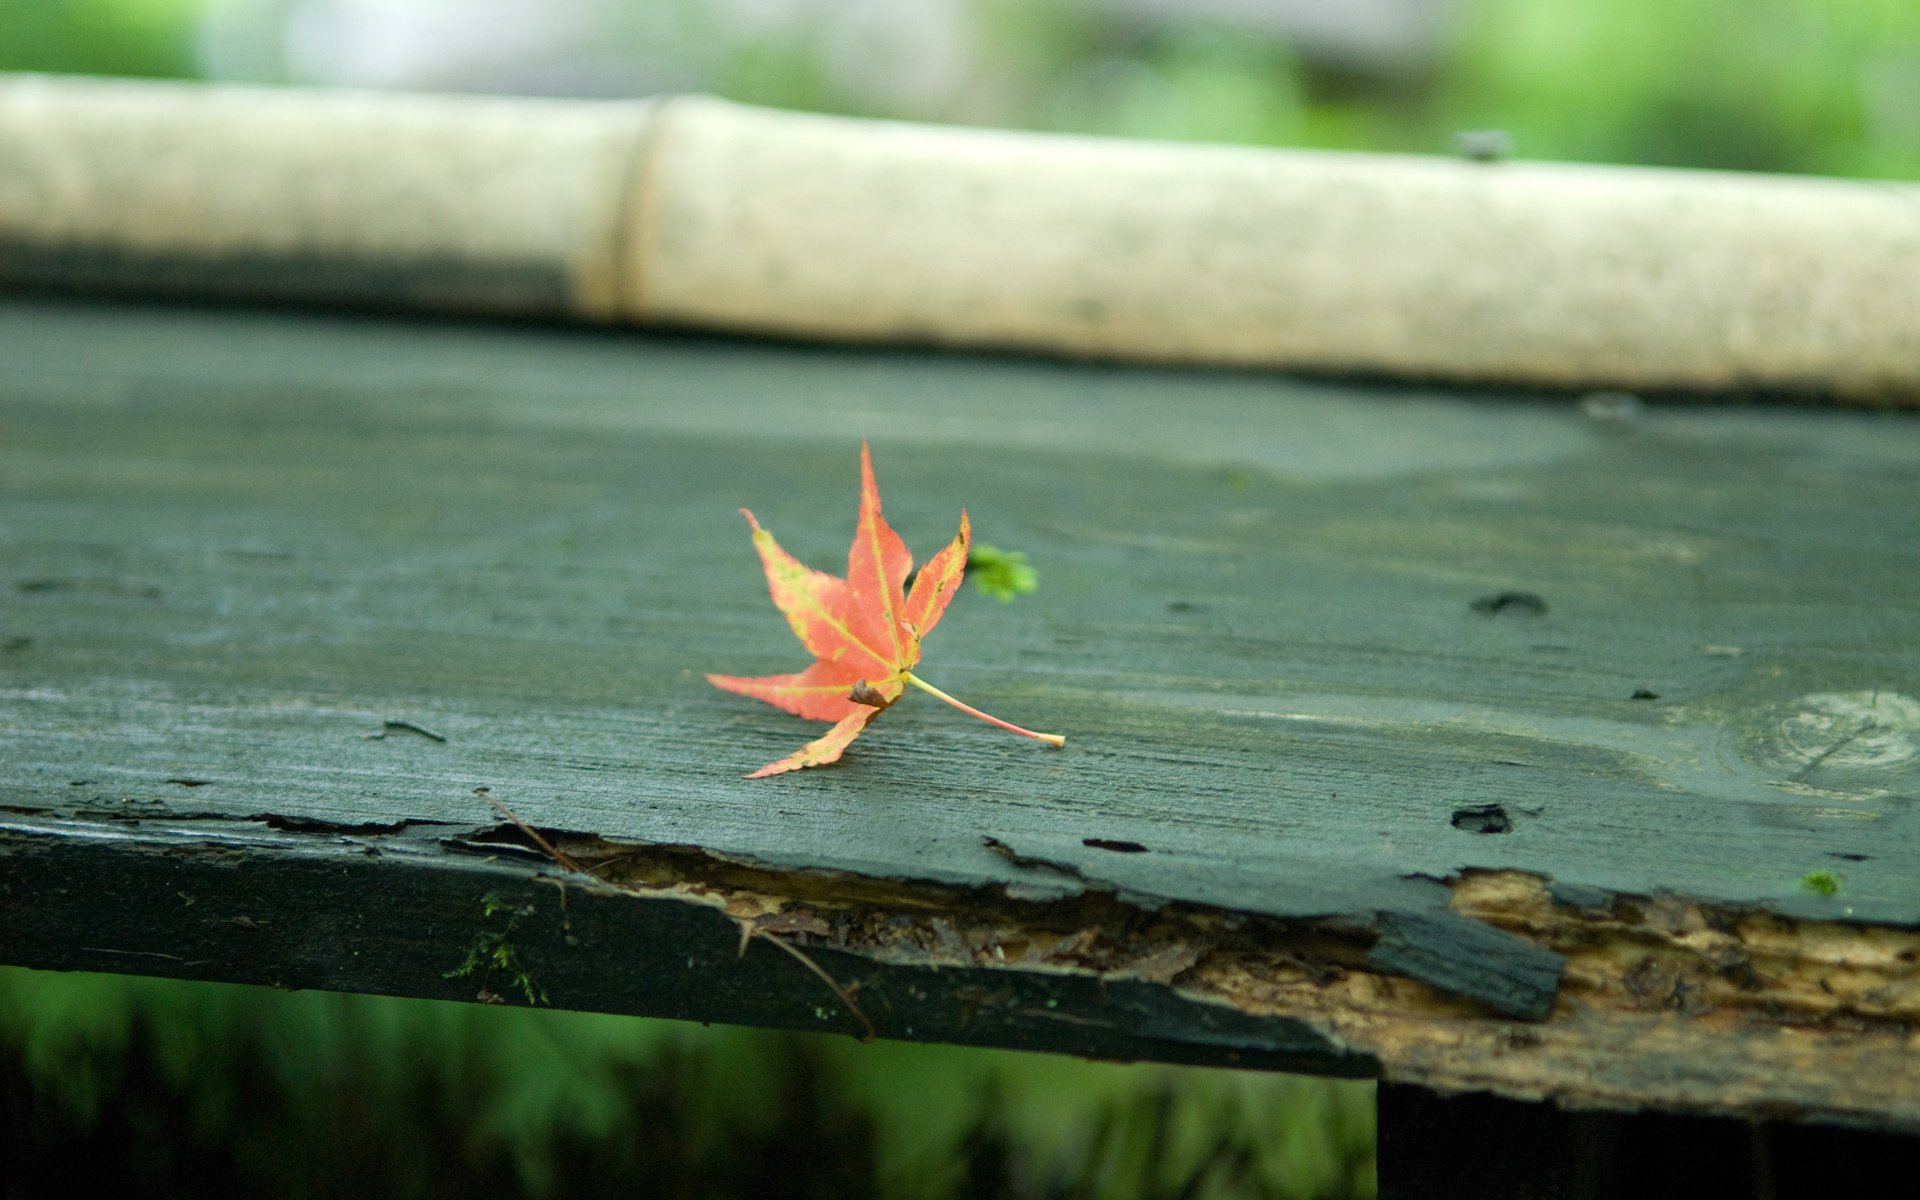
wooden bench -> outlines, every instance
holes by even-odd
[[[1920,422],[1913,414],[1575,399],[525,326],[14,297],[0,304],[0,953],[6,964],[510,1003],[1383,1080],[1383,1189],[1399,1195],[1561,1183],[1605,1113],[1846,1127],[1893,1155],[1920,1129],[1920,607]],[[701,673],[796,670],[806,658],[771,605],[737,508],[748,505],[802,561],[833,567],[853,528],[859,441],[870,438],[889,518],[922,557],[969,511],[977,539],[1028,555],[1040,587],[1012,604],[966,589],[928,643],[920,674],[986,709],[1069,738],[1056,752],[910,695],[833,767],[751,782],[742,773],[789,752],[818,728],[706,685]],[[1530,1120],[1525,1153],[1461,1152],[1461,1129]]]

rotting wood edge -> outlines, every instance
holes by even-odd
[[[756,934],[845,969],[849,959],[918,970],[955,968],[1090,979],[1106,988],[1145,987],[1243,1019],[1293,1022],[1354,1063],[1372,1062],[1384,1081],[1597,1108],[1819,1121],[1920,1134],[1920,1077],[1906,1067],[1920,1048],[1920,929],[1792,920],[1669,896],[1589,895],[1519,871],[1467,871],[1447,881],[1453,911],[1560,954],[1565,963],[1553,1009],[1542,1022],[1509,1019],[1425,983],[1379,970],[1369,956],[1380,925],[1368,915],[1293,921],[1182,903],[1153,906],[1096,885],[1041,900],[1010,893],[1006,885],[972,888],[827,871],[778,870],[688,846],[630,844],[548,830],[540,834],[589,876],[564,870],[514,825],[368,831],[275,830],[274,836],[349,844],[370,855],[390,837],[420,839],[559,891],[588,890],[609,898],[700,905],[738,923],[743,953]],[[175,838],[204,822],[208,837],[171,845],[165,853],[245,859],[211,827],[237,824],[169,814],[164,823]],[[145,823],[125,814],[106,825]],[[841,974],[856,1003],[859,984]]]
[[[1564,1105],[1854,1123],[1920,1132],[1920,1078],[1903,1066],[1920,1046],[1920,931],[1794,919],[1669,896],[1607,896],[1603,902],[1570,904],[1555,898],[1547,880],[1523,872],[1469,870],[1447,881],[1453,910],[1556,952],[1566,959],[1558,997],[1544,1022],[1509,1019],[1427,984],[1374,969],[1367,954],[1379,931],[1368,920],[1337,918],[1293,921],[1175,903],[1151,911],[1094,888],[1060,900],[1037,901],[922,882],[865,878],[830,872],[774,871],[690,847],[614,845],[597,838],[557,835],[554,844],[604,883],[641,896],[679,898],[718,907],[742,925],[742,938],[771,933],[801,948],[831,948],[882,962],[1007,967],[1145,980],[1251,1015],[1299,1019],[1334,1042],[1378,1059],[1383,1079],[1449,1091],[1481,1090]],[[519,836],[506,825],[479,840]]]

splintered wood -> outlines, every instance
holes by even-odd
[[[1004,967],[1152,981],[1251,1015],[1302,1019],[1352,1050],[1377,1058],[1382,1079],[1448,1090],[1482,1090],[1590,1107],[1641,1108],[1654,1100],[1671,1111],[1878,1123],[1920,1130],[1920,1084],[1906,1065],[1920,1035],[1920,933],[1734,911],[1671,898],[1582,894],[1555,899],[1549,881],[1521,872],[1467,872],[1451,882],[1453,911],[1525,938],[1565,958],[1559,994],[1545,1021],[1505,1018],[1472,999],[1374,968],[1367,954],[1378,932],[1347,920],[1289,922],[1175,905],[1149,912],[1095,892],[1047,904],[821,873],[778,873],[716,859],[689,848],[610,848],[584,838],[562,844],[596,876],[638,896],[683,898],[719,906],[752,930],[776,933],[797,946],[835,948],[885,963]]]

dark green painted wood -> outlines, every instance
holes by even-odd
[[[1562,402],[1308,385],[1280,380],[525,329],[15,302],[0,312],[0,672],[9,806],[487,822],[471,789],[484,783],[539,825],[702,846],[779,863],[970,883],[1020,874],[984,837],[1120,890],[1286,914],[1347,913],[1415,904],[1402,877],[1507,866],[1616,891],[1670,890],[1812,915],[1920,922],[1919,756],[1902,698],[1920,693],[1920,422],[1905,416],[1814,411],[1651,408],[1635,423],[1595,422]],[[861,436],[872,438],[888,514],[922,555],[941,545],[966,505],[981,538],[1031,555],[1042,590],[1009,606],[968,591],[928,643],[923,675],[990,711],[1071,737],[1063,753],[1008,737],[917,694],[884,715],[840,768],[751,783],[738,775],[791,749],[818,728],[705,686],[698,672],[796,669],[806,658],[768,603],[737,507],[748,504],[802,559],[833,568],[846,552]],[[1883,696],[1884,731],[1822,712],[1818,695]],[[1475,598],[1520,587],[1546,599],[1546,614],[1475,612]],[[1455,809],[1494,802],[1513,820],[1505,835],[1456,830]],[[1797,880],[1825,866],[1842,878],[1834,898],[1802,891]],[[446,736],[367,738],[395,718]],[[1135,840],[1145,855],[1090,849],[1085,839]]]
[[[427,998],[528,1003],[508,971],[460,972],[473,950],[505,945],[541,1003],[571,1008],[860,1035],[865,1028],[808,969],[762,939],[742,944],[738,925],[716,908],[675,898],[639,898],[562,875],[549,864],[463,850],[435,828],[414,826],[373,836],[321,836],[234,820],[101,822],[0,816],[5,904],[0,906],[0,941],[10,962],[40,968],[218,979],[279,987],[365,990]],[[888,1038],[1065,1052],[1092,1057],[1361,1076],[1378,1068],[1372,1060],[1290,1019],[1255,1017],[1139,979],[1102,979],[1089,974],[891,963],[817,946],[811,957],[855,993],[863,1015]]]
[[[1494,1011],[1524,1020],[1543,1021],[1550,1014],[1562,972],[1563,957],[1520,937],[1450,911],[1446,913],[1389,913],[1380,922],[1380,936],[1368,954],[1368,964],[1384,973],[1419,978],[1452,993],[1473,998]]]
[[[144,827],[255,819],[312,831],[420,821],[491,825],[482,785],[537,825],[641,842],[693,845],[763,864],[1067,895],[1090,889],[1290,917],[1433,913],[1457,871],[1505,867],[1540,873],[1567,894],[1669,892],[1806,916],[1920,924],[1920,537],[1920,419],[1837,411],[1579,405],[1553,399],[583,331],[17,300],[0,308],[0,805],[17,812],[141,818]],[[922,555],[942,545],[965,505],[981,539],[1030,555],[1042,588],[1011,606],[966,591],[928,643],[922,675],[990,711],[1070,737],[1059,753],[995,731],[916,694],[886,714],[838,767],[756,782],[739,775],[798,746],[819,728],[706,686],[698,673],[797,670],[807,659],[768,602],[737,506],[748,505],[805,561],[837,570],[852,526],[860,438],[872,438],[888,516]],[[1497,940],[1437,974],[1406,953],[1401,969],[1482,1001],[1532,979],[1506,1010],[1537,1012],[1555,965]],[[1799,884],[1822,867],[1840,878],[1831,897]]]

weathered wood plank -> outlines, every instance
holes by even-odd
[[[1252,1013],[1305,1019],[1347,1054],[1378,1057],[1392,1078],[1706,1111],[1772,1103],[1839,1118],[1920,1128],[1920,1087],[1877,1060],[1920,1010],[1912,962],[1920,917],[1920,538],[1920,421],[1891,414],[1700,408],[1603,409],[1515,397],[580,332],[10,301],[0,311],[0,803],[25,823],[5,837],[11,946],[53,909],[19,890],[25,847],[60,856],[47,819],[177,838],[240,821],[306,845],[438,821],[452,834],[495,828],[481,785],[594,861],[635,863],[635,884],[659,884],[661,847],[696,847],[708,873],[675,866],[672,881],[763,919],[741,896],[785,895],[788,911],[899,915],[921,941],[795,925],[811,952],[991,968],[1036,939],[944,937],[923,917],[997,897],[1002,927],[1079,916],[1096,925],[1081,948],[1032,949],[1026,968],[1066,974],[1120,970]],[[1069,735],[1065,752],[1028,745],[916,697],[889,711],[837,768],[748,783],[738,775],[799,745],[814,727],[707,687],[700,670],[758,674],[805,661],[767,600],[736,507],[746,503],[803,559],[830,567],[845,550],[860,437],[871,437],[890,519],[921,554],[938,548],[964,504],[981,539],[1029,554],[1043,586],[1012,606],[966,592],[928,644],[923,674],[984,708]],[[1367,963],[1384,928],[1425,928],[1450,908],[1518,935],[1441,971],[1408,954]],[[1568,963],[1550,1018],[1501,1053],[1517,1025],[1482,1006],[1499,979],[1540,979],[1548,959]],[[403,945],[383,965],[300,982],[438,994],[439,957],[402,981]],[[1794,1073],[1806,1037],[1830,1063],[1862,1063],[1865,1074]],[[1595,1082],[1575,1064],[1599,1047],[1628,1058]],[[556,1003],[625,1005],[583,980]],[[1115,912],[1179,925],[1160,941]],[[1628,1047],[1697,1055],[1686,1072]],[[331,928],[314,945],[348,955],[353,937]],[[1836,873],[1832,896],[1801,886],[1818,869]]]

